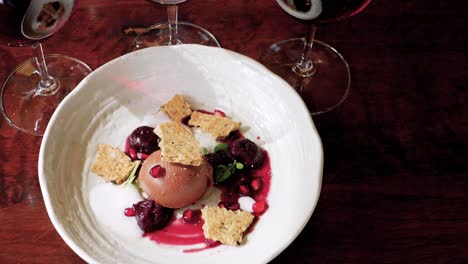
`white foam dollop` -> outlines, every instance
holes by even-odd
[[[196,127],[193,131],[196,138],[202,148],[206,148],[209,153],[210,151],[210,153],[214,151],[214,147],[220,143],[216,141],[211,134],[202,132],[201,129],[197,128]]]
[[[255,202],[256,201],[252,198],[248,196],[241,196],[243,197],[239,197],[238,201],[241,210],[246,211],[252,213],[253,211],[253,205]]]

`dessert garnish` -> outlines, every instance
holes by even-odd
[[[154,128],[147,126],[142,126],[137,128],[133,131],[129,137],[129,143],[136,152],[137,153],[143,153],[148,155],[159,149],[158,142],[160,140],[158,136],[153,132]]]
[[[191,115],[192,111],[189,104],[185,101],[185,98],[181,95],[175,95],[172,99],[165,104],[160,107],[160,109],[168,115],[171,119],[175,121],[180,122],[185,118]]]
[[[254,219],[254,216],[248,212],[239,210],[234,211],[223,208],[212,206],[205,206],[201,211],[205,224],[203,225],[203,229],[205,238],[221,242],[221,243],[234,246],[239,245],[243,242],[243,235]]]
[[[137,162],[132,162],[130,158],[123,152],[117,148],[110,145],[104,144],[99,144],[97,154],[95,161],[91,167],[91,171],[103,177],[106,181],[110,181],[119,184],[125,181],[129,176],[132,170],[137,166]]]
[[[205,154],[205,157],[208,161],[214,168],[214,183],[217,184],[222,182],[228,178],[232,175],[238,170],[242,170],[245,166],[240,162],[234,160],[228,151],[230,145],[226,143],[220,143],[214,147],[214,153],[209,154]]]
[[[206,133],[210,133],[216,140],[221,140],[227,137],[230,133],[234,131],[239,130],[240,126],[240,122],[235,122],[228,118],[220,115],[203,113],[199,111],[194,111],[191,116],[188,124],[192,126],[199,127],[202,131]]]
[[[241,138],[232,142],[229,146],[229,152],[233,158],[241,162],[246,166],[252,168],[257,168],[261,166],[263,162],[264,158],[263,150],[260,149],[255,143],[250,140],[246,138]]]
[[[123,186],[133,183],[137,175],[137,171],[141,162],[142,161],[138,160],[134,162],[135,165],[126,181],[123,184]]]
[[[145,232],[151,232],[165,227],[171,218],[173,213],[171,209],[162,206],[149,199],[144,199],[146,200],[141,201],[136,204],[134,204],[132,208],[135,214],[138,226]]]
[[[161,139],[159,146],[161,149],[161,158],[163,161],[172,162],[188,165],[198,166],[202,164],[203,159],[199,144],[190,128],[176,121],[159,124],[154,131]]]
[[[159,165],[154,165],[150,170],[150,175],[154,178],[159,178],[165,176],[166,171],[165,168]]]

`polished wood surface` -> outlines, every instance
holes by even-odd
[[[375,0],[360,14],[346,21],[320,26],[317,37],[338,49],[350,63],[352,70],[352,88],[350,96],[339,109],[314,119],[323,142],[325,160],[321,196],[312,218],[298,237],[273,263],[468,263],[468,173],[467,158],[468,125],[465,40],[464,2],[443,0],[385,1]],[[62,240],[51,224],[44,206],[37,176],[37,161],[41,139],[17,131],[0,117],[0,263],[79,263],[83,262]],[[66,54],[86,61],[93,69],[125,53],[133,37],[125,29],[146,26],[165,20],[165,8],[158,4],[141,0],[81,0],[77,11],[66,26],[44,43],[46,53]],[[274,0],[204,1],[192,0],[180,5],[180,18],[205,27],[215,35],[224,47],[257,59],[265,48],[279,40],[303,35],[305,28],[275,5]],[[11,69],[32,55],[30,48],[0,48],[0,82],[4,80]]]

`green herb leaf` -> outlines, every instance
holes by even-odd
[[[224,165],[218,165],[215,169],[215,183],[219,183],[225,180],[231,176],[231,170],[227,167]]]
[[[135,180],[136,176],[136,172],[141,162],[140,160],[139,160],[135,162],[135,166],[131,172],[130,175],[124,183],[123,186],[127,186],[125,185],[130,184]]]
[[[235,160],[234,163],[229,163],[227,166],[227,168],[231,171],[234,169],[236,162]]]
[[[241,163],[236,163],[235,165],[236,169],[239,169],[240,170],[244,168],[244,165]]]
[[[205,146],[203,149],[203,155],[204,155],[208,154],[208,150]]]
[[[216,184],[221,182],[225,180],[231,176],[235,173],[236,169],[240,170],[244,168],[244,165],[234,160],[234,162],[226,165],[218,165],[215,169],[214,173],[215,175],[215,182]]]
[[[221,143],[217,145],[216,145],[214,149],[214,152],[218,152],[219,151],[228,149],[229,145],[230,144],[225,143]]]

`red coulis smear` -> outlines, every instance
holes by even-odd
[[[166,244],[171,245],[192,245],[201,243],[205,243],[205,239],[202,228],[203,220],[200,223],[196,224],[187,223],[183,222],[182,218],[176,219],[174,218],[165,228],[149,233],[144,234],[144,237],[148,237],[152,240],[158,243]]]
[[[205,243],[205,247],[187,249],[182,252],[188,253],[194,253],[219,246],[222,243],[207,240],[204,236],[202,227],[205,222],[201,218],[200,210],[192,210],[195,216],[200,217],[199,221],[184,222],[183,217],[177,219],[173,219],[165,228],[143,235],[158,243],[170,245],[180,245],[184,246]],[[229,203],[233,202],[237,203],[238,198],[241,196],[238,191],[240,181],[248,182],[256,178],[261,180],[261,188],[257,191],[252,191],[249,196],[253,198],[257,202],[261,201],[265,202],[270,189],[271,175],[271,171],[270,158],[265,150],[265,158],[264,162],[260,168],[251,170],[245,173],[242,173],[213,188],[218,188],[222,191],[221,196],[221,203]],[[260,218],[263,213],[257,214],[251,226],[247,231],[247,233],[252,231],[255,224]]]
[[[219,246],[222,244],[218,242],[208,241],[204,238],[202,227],[204,222],[201,216],[201,210],[192,210],[194,214],[198,219],[193,219],[189,222],[184,221],[184,217],[177,219],[173,218],[169,224],[164,228],[160,230],[153,232],[144,234],[144,237],[147,237],[154,241],[158,243],[170,245],[193,245],[198,244],[205,243],[205,246],[200,248],[193,248],[184,250],[183,252],[188,253],[200,252],[201,251]]]

